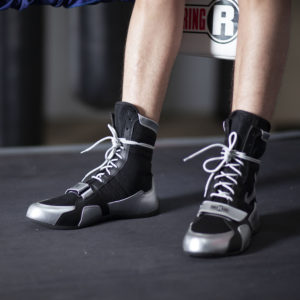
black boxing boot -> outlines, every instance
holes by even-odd
[[[130,218],[150,216],[158,212],[159,204],[156,195],[151,170],[152,157],[158,126],[155,122],[139,114],[135,106],[125,102],[117,102],[112,117],[112,126],[108,125],[112,135],[100,140],[86,150],[90,150],[105,140],[111,140],[112,146],[106,151],[104,162],[86,175],[83,180],[67,190],[65,194],[61,196],[34,203],[28,208],[27,217],[34,221],[54,228],[73,229],[91,225],[102,221],[108,218]]]
[[[197,216],[190,226],[183,240],[183,248],[185,252],[193,256],[220,256],[240,253],[249,246],[252,234],[259,228],[259,219],[257,211],[255,187],[257,174],[259,170],[260,159],[265,151],[267,141],[269,137],[270,126],[269,122],[262,118],[246,111],[236,110],[230,116],[224,123],[224,127],[226,139],[224,145],[220,144],[213,144],[197,152],[186,159],[187,160],[211,148],[217,147],[221,148],[220,156],[211,158],[205,161],[203,165],[204,170],[210,174],[205,190],[204,200],[200,206]],[[212,162],[220,162],[212,168],[208,168],[208,164]]]

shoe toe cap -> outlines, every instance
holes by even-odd
[[[37,202],[30,205],[27,211],[26,216],[28,218],[34,221],[40,222],[46,224],[54,226],[62,214],[75,210],[75,206],[59,206],[49,205]]]
[[[200,256],[205,256],[222,255],[227,253],[230,246],[230,242],[234,235],[234,231],[231,230],[226,232],[209,234],[207,233],[202,233],[194,232],[190,227],[184,238],[183,243],[183,248],[185,252],[191,255]]]

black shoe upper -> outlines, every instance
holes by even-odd
[[[155,145],[157,125],[155,122],[140,115],[135,106],[125,102],[117,102],[115,106],[114,114],[112,114],[112,125],[117,134],[119,146],[115,150],[114,154],[111,158],[115,167],[108,168],[108,170],[96,170],[82,181],[93,191],[86,198],[71,189],[63,195],[58,197],[43,201],[43,204],[58,206],[73,205],[76,207],[75,212],[66,213],[58,220],[57,225],[74,223],[78,224],[78,219],[81,215],[82,207],[88,205],[99,205],[104,215],[109,214],[109,209],[107,203],[128,197],[140,191],[148,192],[152,187],[152,177],[151,164],[153,151],[154,150],[140,145],[133,145],[120,142],[122,139],[152,146]],[[78,218],[73,217],[78,210]]]

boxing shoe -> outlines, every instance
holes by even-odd
[[[83,152],[89,151],[104,141],[108,140],[112,143],[110,148],[105,152],[104,163],[87,173],[81,181],[66,191],[64,195],[31,204],[25,216],[31,220],[53,228],[74,229],[91,225],[110,218],[133,218],[150,216],[158,213],[159,205],[152,177],[151,166],[152,157],[158,126],[155,122],[141,115],[134,105],[124,102],[117,102],[112,117],[112,125],[108,125],[111,135],[100,140]]]
[[[203,165],[204,170],[210,175],[206,184],[204,195],[204,200],[200,206],[197,216],[190,225],[183,239],[183,250],[188,254],[194,256],[220,256],[241,253],[249,246],[253,233],[257,231],[259,227],[259,216],[257,211],[255,185],[260,163],[260,159],[265,151],[267,141],[269,137],[270,126],[269,122],[255,115],[245,111],[237,110],[232,113],[228,119],[224,122],[225,140],[225,144],[213,144],[193,154],[184,160],[190,159],[212,148],[221,148],[220,156],[210,158],[205,161]],[[214,167],[208,167],[210,163],[214,163]]]

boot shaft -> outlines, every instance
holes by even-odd
[[[135,106],[129,103],[125,102],[116,102],[114,112],[112,115],[112,122],[117,132],[119,138],[123,138],[141,143],[145,143],[154,146],[156,139],[158,127],[158,124],[152,120],[141,115]]]
[[[152,188],[152,161],[153,149],[148,147],[154,147],[158,126],[155,122],[139,114],[137,108],[132,104],[124,102],[116,102],[114,112],[112,115],[112,124],[121,142],[124,138],[126,141],[140,143],[141,145],[124,143],[120,149],[119,154],[122,158],[114,162],[116,168],[111,169],[110,172],[102,176],[102,182],[100,183],[93,179],[89,179],[88,184],[96,186],[100,193],[102,193],[106,199],[111,199],[112,190],[119,193],[117,196],[113,196],[113,198],[123,198],[127,195],[133,194],[140,190],[147,191]],[[145,148],[143,145],[149,146]]]
[[[237,110],[232,113],[224,122],[225,140],[224,144],[228,147],[229,145],[229,137],[234,131],[237,135],[237,138],[233,148],[233,150],[243,153],[249,157],[259,159],[262,157],[266,149],[267,141],[269,137],[269,132],[271,127],[268,121],[254,114],[245,111]],[[255,189],[256,179],[260,165],[256,163],[247,160],[243,160],[243,165],[236,167],[240,171],[242,175],[237,177],[236,179],[238,183],[232,187],[234,191],[232,195],[233,201],[231,204],[237,207],[244,208],[248,206],[248,203],[244,203],[244,201],[249,195],[253,195],[253,199],[249,202],[255,201]],[[208,194],[209,195],[215,192],[214,186],[219,182],[218,176],[215,176],[214,180],[211,182]],[[216,175],[217,175],[223,172],[230,174],[234,171],[228,166],[224,166]],[[229,191],[225,188],[220,187],[219,190],[226,192]],[[216,200],[227,203],[227,200],[218,199]],[[213,196],[211,199],[215,199]],[[222,180],[227,180],[223,178]]]
[[[270,123],[266,120],[252,113],[240,110],[235,110],[224,122],[224,127],[226,139],[224,144],[228,145],[228,138],[231,132],[236,132],[238,137],[235,147],[234,146],[235,150],[246,153],[249,156],[256,158],[260,158],[264,154],[271,127]]]

